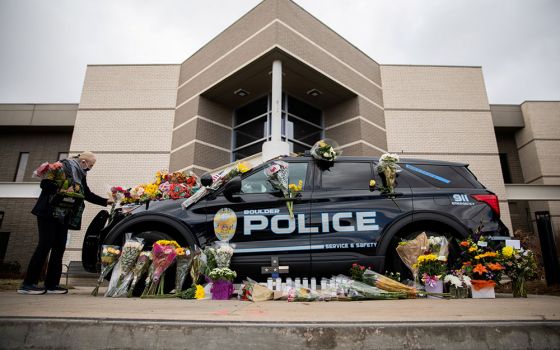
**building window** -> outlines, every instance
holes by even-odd
[[[258,153],[262,151],[262,144],[270,139],[271,95],[266,95],[240,108],[235,111],[233,138],[233,160],[239,160]],[[321,110],[315,108],[293,97],[283,94],[282,101],[282,124],[281,129],[282,141],[287,141],[290,145],[290,150],[297,153],[310,149],[312,145],[323,137],[323,119]]]
[[[24,176],[27,166],[29,156],[29,152],[21,152],[19,158],[18,165],[14,179],[15,182],[22,182],[24,178]]]
[[[505,153],[500,153],[499,155],[501,167],[504,183],[512,183],[511,175],[507,154]]]
[[[58,154],[58,158],[57,158],[59,161],[65,159],[67,159],[69,154],[66,152],[59,152]]]

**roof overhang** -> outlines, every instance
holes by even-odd
[[[205,91],[201,95],[230,108],[236,108],[271,92],[271,79],[272,61],[277,60],[282,61],[282,69],[283,75],[282,88],[284,92],[320,109],[325,109],[357,95],[323,74],[279,49],[275,48],[245,66]],[[249,92],[248,96],[239,96],[233,93],[239,89]],[[322,92],[317,96],[313,96],[307,93],[314,89]]]

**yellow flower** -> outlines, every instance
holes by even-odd
[[[244,162],[239,162],[237,166],[238,171],[242,173],[245,173],[251,170],[251,169],[248,165],[248,164]]]
[[[434,261],[438,260],[437,259],[437,256],[433,254],[429,254],[427,255],[420,255],[417,259],[417,265],[419,265],[425,262]]]
[[[509,246],[505,246],[507,247],[502,248],[502,255],[508,258],[512,256],[514,252],[514,251],[513,247]]]
[[[326,145],[326,144],[322,139],[321,142],[320,140],[318,144],[319,146],[320,147],[325,147]]]
[[[176,248],[176,255],[181,256],[185,255],[185,251],[184,248],[180,247],[178,248]]]
[[[180,248],[180,245],[174,240],[159,240],[156,242],[158,245],[165,246],[172,246],[176,248]]]
[[[497,253],[493,252],[488,252],[475,256],[475,259],[480,259],[488,257],[496,257],[497,255]]]
[[[376,183],[376,181],[372,179],[369,181],[369,187],[375,187]]]
[[[203,299],[205,297],[205,293],[204,288],[200,285],[196,285],[195,299]]]
[[[477,247],[473,245],[473,246],[470,247],[468,251],[471,252],[473,252],[477,250]]]

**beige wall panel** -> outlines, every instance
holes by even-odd
[[[212,169],[222,166],[231,162],[231,152],[227,152],[213,147],[198,143],[195,143],[194,156],[194,164],[207,168]]]
[[[210,69],[204,71],[184,85],[179,88],[177,95],[177,105],[181,105],[182,103],[206,90],[242,67],[246,65],[274,44],[277,30],[277,24],[269,27],[235,50],[227,55]]]
[[[77,152],[85,150],[118,152],[123,151],[146,152],[169,152],[171,145],[171,137],[174,114],[174,110],[80,110],[78,114],[72,139],[71,150]]]
[[[325,126],[329,126],[340,123],[357,116],[361,116],[384,129],[386,127],[384,111],[370,102],[359,96],[347,100],[337,105],[331,107],[323,112]]]
[[[180,65],[153,65],[139,66],[131,65],[129,66],[88,66],[79,107],[81,109],[110,108],[175,108],[176,92]]]
[[[362,156],[375,157],[379,157],[384,153],[364,143],[358,143],[347,147],[342,148],[343,154],[343,156]]]
[[[560,159],[560,140],[555,141],[541,140],[534,140],[520,149],[519,151],[519,155],[522,166],[525,181],[528,183],[532,183],[539,179],[542,176],[546,177],[551,176],[555,177],[560,176],[560,162],[557,160]]]
[[[232,130],[215,124],[202,119],[197,120],[196,139],[227,149],[231,149],[231,144]]]
[[[311,45],[285,26],[281,25],[278,28],[278,33],[277,42],[283,48],[306,62],[315,68],[326,74],[338,82],[342,83],[350,89],[373,101],[380,106],[383,106],[383,98],[381,89],[368,80],[342,64],[316,47]]]
[[[371,144],[384,150],[387,150],[387,139],[386,132],[371,124],[363,120],[360,120],[361,138],[365,141]]]
[[[198,111],[198,115],[199,115],[227,126],[233,126],[233,110],[230,109],[220,104],[210,100],[200,95],[199,100]]]
[[[264,1],[257,6],[234,23],[205,45],[185,61],[181,66],[180,85],[215,61],[268,24],[274,19],[277,6],[275,1]]]
[[[361,129],[360,131],[361,124],[359,119],[352,120],[353,121],[339,125],[331,129],[325,130],[325,136],[329,138],[336,140],[340,145],[344,145],[361,139]]]
[[[490,113],[486,112],[433,111],[391,111],[385,110],[385,117],[389,151],[393,152],[450,153],[485,153],[498,154],[494,130]],[[476,136],[472,133],[476,129]]]
[[[170,154],[170,161],[169,165],[170,171],[177,171],[181,169],[185,168],[194,164],[194,152],[195,144],[193,143],[176,151]]]
[[[381,81],[379,65],[373,60],[339,35],[296,4],[290,1],[278,1],[278,15],[280,19],[298,32],[364,75],[371,80],[381,86]]]
[[[176,109],[175,114],[174,124],[174,128],[179,126],[187,121],[191,119],[198,114],[199,101],[202,97],[199,96],[192,99],[188,102]]]
[[[195,139],[197,131],[197,123],[200,119],[196,118],[190,121],[179,128],[173,131],[172,142],[171,150],[174,150],[179,147]]]
[[[343,122],[349,119],[360,115],[360,105],[359,101],[360,97],[356,96],[356,97],[348,99],[323,111],[324,123],[326,127]],[[378,109],[380,108],[374,107]]]
[[[549,177],[545,177],[538,180],[542,181],[539,183],[546,185],[560,185],[560,176],[551,176]],[[537,183],[539,182],[535,182],[533,183]]]
[[[381,66],[381,72],[383,88],[383,96],[385,109],[446,109],[489,110],[488,101],[481,68],[459,67],[409,66],[392,66]]]
[[[535,138],[546,139],[560,139],[560,102],[526,102],[521,105],[525,124],[525,128],[521,129],[517,134],[517,144],[520,147]]]

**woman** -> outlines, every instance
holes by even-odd
[[[62,260],[66,246],[68,229],[78,229],[83,209],[83,201],[79,200],[78,208],[66,209],[57,207],[55,194],[59,191],[59,187],[53,180],[43,179],[40,184],[42,191],[31,213],[37,216],[39,237],[39,243],[29,263],[25,278],[17,292],[21,294],[42,294],[46,293],[59,294],[66,294],[68,290],[59,286],[62,269]],[[73,157],[61,161],[66,177],[72,186],[79,188],[85,200],[98,205],[105,206],[112,204],[112,200],[103,198],[91,192],[87,185],[86,178],[87,172],[95,165],[96,157],[92,152],[84,152]],[[39,277],[50,251],[50,255],[43,288],[38,287]]]

